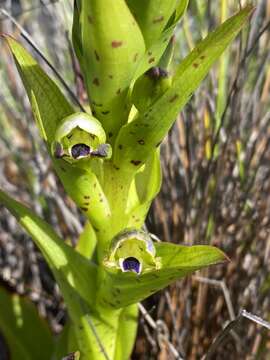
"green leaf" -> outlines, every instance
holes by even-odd
[[[102,231],[109,220],[111,213],[110,207],[107,199],[104,193],[99,179],[92,171],[75,167],[61,159],[53,159],[54,168],[55,168],[67,192],[87,218],[91,221],[93,225],[98,231]]]
[[[175,16],[177,20],[178,21],[184,14],[188,6],[189,0],[180,0],[178,5],[176,9],[176,13]]]
[[[105,311],[100,314],[96,310],[91,310],[89,306],[69,284],[65,282],[61,282],[62,287],[60,286],[64,299],[68,309],[71,322],[70,324],[68,344],[69,346],[71,341],[71,346],[79,348],[80,354],[80,360],[99,359],[100,354],[106,353],[110,359],[114,352],[115,344],[114,340],[117,326],[118,315],[119,311]],[[71,351],[78,350],[73,348],[72,347]]]
[[[172,85],[157,102],[133,121],[125,125],[120,131],[116,143],[114,155],[114,160],[115,166],[123,166],[133,174],[146,161],[149,155],[160,143],[164,138],[182,107],[186,104],[193,93],[207,74],[213,64],[239,32],[253,10],[253,6],[249,5],[221,25],[218,29],[211,33],[194,48],[194,49],[180,64],[173,79]]]
[[[149,47],[145,53],[138,66],[132,80],[131,88],[137,79],[148,70],[152,67],[157,66],[162,56],[168,45],[173,34],[173,33],[176,23],[175,23],[167,29],[162,33],[160,38]]]
[[[129,9],[126,4],[125,0],[94,0],[90,1],[86,0],[82,0],[81,21],[81,33],[84,62],[84,74],[86,81],[90,102],[97,118],[101,121],[103,126],[106,131],[110,141],[114,139],[121,125],[126,122],[129,110],[126,99],[129,86],[139,62],[143,55],[145,50],[144,40],[141,32]]]
[[[131,355],[132,350],[134,345],[137,331],[138,323],[138,307],[136,303],[122,310],[119,318],[116,345],[115,356],[114,354],[113,360],[129,360]]]
[[[96,234],[90,222],[88,221],[87,221],[83,230],[79,237],[76,249],[79,253],[89,259],[91,259],[93,255],[95,248],[96,248],[97,240]]]
[[[45,321],[46,320],[40,318],[36,308],[29,300],[14,293],[10,293],[2,287],[0,289],[0,331],[7,343],[10,356],[13,360],[34,360],[38,359],[43,360],[47,360],[51,358],[53,346],[53,339],[48,326]]]
[[[54,232],[50,225],[33,213],[30,209],[16,201],[0,190],[0,203],[4,205],[16,218],[17,220],[33,239],[35,243],[39,248],[51,269],[60,287],[63,281],[68,282],[70,286],[78,292],[83,299],[90,304],[94,304],[95,300],[94,296],[96,287],[95,281],[97,272],[95,264],[94,265],[68,245]]]
[[[80,0],[76,0],[74,1],[73,14],[72,36],[72,41],[75,52],[80,63],[83,70],[83,52],[81,34],[81,24],[80,20],[81,4]]]
[[[75,112],[74,110],[57,86],[41,68],[33,57],[15,40],[11,37],[5,35],[4,39],[6,40],[14,58],[16,65],[28,95],[31,105],[34,100],[35,102],[40,114],[40,119],[36,119],[39,128],[44,140],[50,144],[53,140],[56,128],[60,121],[65,117]]]
[[[183,16],[188,6],[189,2],[189,0],[180,0],[176,10],[176,15],[175,13],[176,21],[177,21]]]
[[[131,88],[137,79],[149,69],[152,67],[157,66],[167,48],[177,24],[183,15],[185,11],[188,4],[188,0],[182,0],[179,4],[174,15],[171,18],[168,25],[163,31],[158,39],[151,44],[146,50],[144,57],[141,60],[134,76],[132,83]]]
[[[69,346],[70,340],[70,320],[68,320],[65,324],[60,334],[59,333],[55,339],[54,350],[51,360],[55,360],[62,359],[69,351],[71,347],[71,351],[76,350],[76,346],[72,347],[74,345]]]
[[[116,337],[118,315],[119,311],[109,311],[98,313],[96,307],[96,293],[97,267],[69,246],[55,234],[51,227],[26,207],[11,198],[0,190],[0,203],[4,204],[31,236],[41,251],[52,271],[63,295],[71,320],[71,326],[77,341],[82,360],[88,360],[92,356],[97,358],[101,350],[100,343],[97,336],[104,341],[104,347],[109,354],[114,354],[115,342],[111,341],[112,336]]]
[[[152,199],[156,196],[160,189],[162,180],[162,175],[161,166],[160,162],[159,149],[152,154],[145,164],[144,168],[141,169],[136,175],[135,179],[137,192],[141,204]]]
[[[159,39],[162,32],[165,28],[170,18],[174,12],[178,1],[176,0],[140,0],[142,1],[134,0],[127,0],[127,3],[139,25],[144,37],[147,49],[155,42],[155,41]]]
[[[160,189],[162,181],[162,175],[159,152],[159,149],[154,152],[146,162],[144,166],[139,170],[135,177],[135,189],[130,189],[129,197],[132,207],[130,205],[128,228],[135,228],[140,229],[143,225],[148,211],[152,201],[158,193]],[[130,198],[133,199],[132,203]]]
[[[46,143],[51,156],[51,144],[54,139],[55,132],[57,127],[63,118],[75,112],[75,111],[58,88],[54,81],[49,78],[30,54],[16,41],[10,37],[6,36],[4,37],[8,44],[15,60],[16,64],[29,98],[34,115],[42,136]],[[110,214],[109,206],[105,196],[101,188],[99,181],[94,173],[74,166],[61,159],[56,159],[52,155],[53,165],[65,188],[68,193],[88,218],[90,218],[96,227],[100,227],[106,220]],[[89,207],[89,200],[91,197],[91,207]]]
[[[160,257],[161,261],[161,269],[157,270],[153,270],[139,275],[129,272],[124,273],[119,270],[117,273],[108,271],[107,276],[100,290],[99,298],[101,302],[116,308],[127,306],[138,302],[144,299],[178,279],[180,279],[194,272],[207,266],[219,263],[228,259],[222,251],[215,247],[203,245],[189,246],[184,246],[167,243],[155,243],[157,253],[155,257]]]

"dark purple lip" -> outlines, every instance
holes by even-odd
[[[134,273],[140,274],[141,270],[141,263],[136,258],[132,257],[125,258],[122,264],[122,267],[123,271],[128,272],[126,271],[136,272]]]
[[[74,145],[71,150],[72,157],[75,159],[79,158],[80,157],[84,157],[89,155],[91,150],[89,146],[85,144],[81,143]]]

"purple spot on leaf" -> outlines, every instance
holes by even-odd
[[[133,160],[130,162],[136,166],[140,165],[141,163],[141,161],[137,160]]]
[[[175,101],[179,96],[180,95],[176,94],[170,98],[169,101],[171,103]]]
[[[93,24],[93,19],[91,15],[87,15],[89,16],[87,18],[89,23],[92,24]]]
[[[121,41],[117,41],[115,40],[111,42],[111,46],[114,48],[118,48],[118,47],[122,46],[123,42]]]
[[[98,52],[95,50],[94,52],[96,60],[99,61],[100,61],[100,58]]]
[[[94,78],[93,80],[93,84],[97,86],[101,85],[100,84],[99,79],[98,78]]]
[[[161,22],[165,19],[164,18],[163,16],[161,16],[154,18],[153,21],[154,24]]]
[[[133,58],[133,61],[136,62],[138,58],[138,55],[140,54],[136,53],[135,54]]]

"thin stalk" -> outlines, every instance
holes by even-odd
[[[229,52],[225,51],[221,57],[219,61],[218,70],[218,90],[216,108],[216,114],[215,118],[216,118],[215,130],[216,130],[220,127],[221,119],[223,113],[226,105],[227,93],[227,79],[229,59]],[[228,0],[221,0],[220,23],[224,22],[228,16]]]

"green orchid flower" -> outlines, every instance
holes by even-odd
[[[55,136],[55,140],[52,145],[52,153],[57,158],[63,158],[68,161],[72,162],[83,159],[90,159],[94,157],[110,159],[112,152],[110,144],[106,144],[106,135],[100,122],[92,116],[85,113],[75,113],[63,119],[56,131]]]
[[[161,266],[160,258],[156,258],[156,252],[155,247],[150,236],[145,232],[134,229],[130,229],[128,230],[124,230],[113,239],[111,245],[110,254],[104,261],[104,265],[112,269],[119,269],[123,272],[133,272],[139,275],[148,271],[155,269],[159,269]]]

